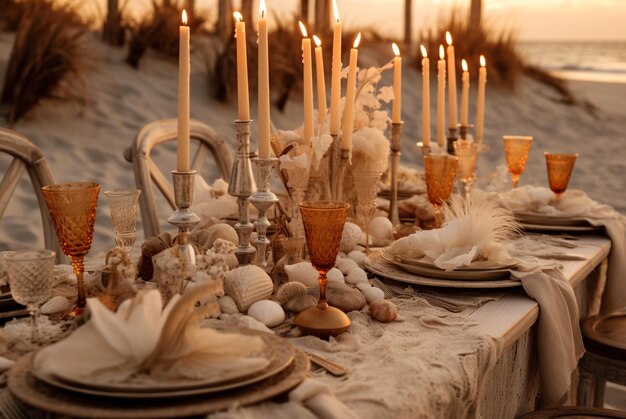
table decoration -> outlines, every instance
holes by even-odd
[[[277,159],[271,158],[262,159],[258,158],[252,160],[257,166],[257,190],[250,195],[249,200],[258,210],[258,215],[254,223],[257,234],[255,241],[256,253],[256,265],[264,269],[267,267],[266,253],[270,242],[266,237],[267,229],[270,225],[266,215],[267,210],[279,200],[274,193],[270,191],[271,178],[273,167]]]
[[[227,273],[224,282],[224,292],[235,301],[240,312],[246,312],[251,305],[257,301],[267,299],[272,295],[273,287],[273,281],[263,269],[255,265],[246,265],[237,268]]]
[[[251,120],[235,120],[237,131],[237,150],[232,170],[228,191],[229,195],[236,197],[238,206],[238,221],[235,227],[239,240],[239,245],[235,254],[240,266],[246,265],[251,263],[255,254],[255,250],[250,244],[250,236],[254,228],[249,219],[248,204],[248,199],[252,193],[256,191],[256,184],[252,172],[251,162],[249,157],[250,131]]]
[[[558,154],[545,152],[545,154],[550,189],[554,192],[557,205],[562,193],[566,191],[578,154]]]
[[[64,253],[70,257],[72,266],[77,278],[78,297],[75,308],[68,315],[75,317],[82,315],[85,305],[85,298],[83,277],[84,271],[84,257],[89,251],[92,244],[96,213],[97,200],[100,187],[97,183],[81,182],[68,183],[43,186],[42,192],[46,201],[59,242]]]
[[[520,175],[524,172],[526,163],[528,159],[529,153],[533,139],[533,137],[527,136],[507,136],[509,135],[503,137],[507,163],[507,167],[512,177],[513,187],[515,188],[518,186]]]
[[[40,251],[17,251],[7,256],[6,260],[7,268],[8,280],[11,290],[11,294],[15,302],[26,306],[31,316],[31,341],[36,344],[39,339],[37,325],[37,316],[39,312],[39,307],[50,295],[50,286],[55,258],[55,252],[48,250]]]
[[[402,132],[403,122],[392,122],[390,147],[391,153],[391,168],[390,191],[390,201],[388,215],[391,222],[395,225],[399,223],[398,208],[397,209],[398,193],[398,169],[401,153]]]
[[[317,306],[301,311],[295,319],[295,323],[303,332],[320,336],[338,335],[344,332],[350,326],[350,321],[346,315],[339,310],[329,306],[326,300],[327,272],[334,267],[344,223],[349,207],[347,203],[332,201],[306,201],[300,205],[306,235],[307,245],[311,262],[319,272],[320,299]]]
[[[462,137],[461,139],[454,142],[454,146],[455,154],[458,158],[457,171],[457,175],[463,184],[464,188],[465,198],[469,196],[473,184],[476,179],[476,170],[477,160],[480,149],[479,145],[472,140],[467,140]]]
[[[295,237],[304,238],[304,231],[298,207],[305,199],[305,195],[309,182],[309,178],[313,157],[312,148],[302,144],[296,144],[288,153],[284,154],[279,158],[280,164],[280,169],[286,171],[288,179],[287,186],[290,188],[292,200],[291,205],[291,220],[290,224],[291,230]]]
[[[102,304],[115,312],[123,300],[134,297],[135,292],[132,286],[135,282],[137,278],[137,269],[136,264],[132,262],[127,252],[120,248],[116,248],[106,253],[105,262],[106,268],[102,270],[101,282],[105,288],[102,294],[97,297]]]
[[[104,192],[105,196],[109,199],[110,210],[115,236],[116,245],[128,252],[132,247],[135,241],[135,237],[137,216],[137,203],[141,191],[134,189],[118,189],[114,190],[108,190]]]
[[[485,102],[486,94],[485,96],[487,76],[486,61],[485,57],[482,54],[480,57],[480,64],[478,84],[477,109],[476,120],[476,133],[475,138],[478,143],[483,143],[484,132],[485,108]]]
[[[374,214],[376,197],[380,178],[383,172],[371,171],[353,171],[355,182],[355,190],[357,198],[356,215],[358,222],[365,234],[365,253],[369,253],[369,230],[370,222]]]
[[[450,195],[455,177],[458,161],[458,157],[445,154],[431,154],[433,153],[424,156],[427,191],[429,200],[433,206],[435,213],[435,228],[441,227],[443,223],[443,205]]]

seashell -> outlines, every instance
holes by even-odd
[[[302,311],[307,308],[314,306],[318,303],[318,298],[312,295],[304,295],[302,296],[297,296],[288,301],[284,306],[285,309],[292,312],[298,313]]]
[[[329,282],[339,282],[344,283],[345,281],[343,273],[338,269],[336,268],[332,268],[331,270],[327,272],[327,277]]]
[[[164,231],[155,237],[150,238],[143,243],[141,250],[142,254],[139,263],[138,272],[138,276],[145,281],[148,281],[152,279],[154,273],[154,269],[152,261],[152,257],[158,254],[164,250],[172,246],[172,238],[170,234]]]
[[[360,290],[361,291],[365,290],[366,288],[370,288],[371,286],[372,285],[368,282],[361,282],[357,284],[356,283],[356,288]]]
[[[362,252],[357,250],[353,250],[355,251],[351,251],[348,255],[348,258],[356,262],[359,267],[363,269],[365,268],[365,259],[366,255]]]
[[[420,230],[421,229],[417,226],[412,224],[400,224],[396,226],[395,225],[393,232],[394,239],[400,239],[400,238],[408,236]]]
[[[348,274],[349,271],[353,268],[357,268],[359,267],[357,263],[353,260],[349,258],[345,258],[341,259],[337,265],[337,268],[344,274]]]
[[[377,300],[385,299],[384,298],[384,292],[378,288],[374,287],[369,287],[361,291],[363,294],[368,303],[371,303]]]
[[[269,327],[273,327],[277,326],[285,320],[285,314],[282,308],[277,302],[269,300],[261,300],[252,304],[248,310],[247,314],[257,320]]]
[[[350,284],[356,285],[356,284],[364,282],[368,282],[367,274],[364,270],[357,266],[356,266],[349,271],[346,278],[346,282]]]
[[[212,247],[211,235],[209,231],[204,229],[199,229],[192,232],[189,236],[189,240],[195,247],[197,253],[204,254],[208,249]],[[175,236],[175,242],[177,243],[178,236]]]
[[[225,293],[234,299],[240,312],[245,312],[256,301],[267,299],[271,296],[273,289],[273,282],[269,275],[261,268],[255,265],[248,265],[240,267],[228,272],[224,284],[224,289]]]
[[[393,239],[393,225],[390,220],[386,217],[374,217],[371,221],[369,227],[370,238],[374,246],[385,246],[389,244]]]
[[[219,299],[219,303],[220,309],[222,313],[231,314],[235,314],[239,313],[239,311],[234,299],[227,295],[225,295]]]
[[[396,319],[398,315],[398,309],[396,305],[391,301],[382,299],[383,300],[376,300],[370,303],[369,308],[369,312],[372,318],[383,323],[390,322]]]
[[[208,228],[208,238],[207,245],[208,243],[208,248],[212,247],[214,242],[218,239],[222,239],[230,242],[238,246],[239,242],[238,235],[233,227],[227,224],[223,223],[218,223],[220,224],[215,224]]]
[[[348,253],[354,249],[354,247],[360,243],[363,235],[361,228],[357,225],[350,222],[346,222],[342,233],[340,245],[340,250],[345,253]]]
[[[341,283],[333,282],[329,282],[327,290],[327,301],[329,305],[340,309],[345,312],[356,310],[360,310],[366,303],[366,299],[359,291]]]
[[[283,305],[289,301],[293,298],[297,296],[302,296],[306,295],[306,286],[299,282],[294,281],[292,282],[288,282],[280,286],[276,292],[274,299],[280,304]]]
[[[224,260],[229,269],[232,270],[238,267],[238,261],[236,255],[232,254],[229,254],[224,256]]]
[[[307,287],[313,288],[318,286],[318,280],[319,274],[317,270],[312,266],[310,262],[301,262],[291,265],[285,265],[284,269],[287,274],[289,281],[296,281],[302,283]]]
[[[55,296],[57,297],[53,297],[43,305],[41,306],[40,310],[39,310],[41,314],[50,314],[62,312],[67,311],[70,307],[70,303],[65,297],[59,296]]]

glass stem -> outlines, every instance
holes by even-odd
[[[441,228],[443,222],[442,217],[442,212],[441,205],[439,204],[433,204],[434,208],[435,218],[435,227],[436,229]]]
[[[36,344],[39,340],[37,324],[37,319],[38,311],[36,307],[32,305],[29,305],[28,309],[30,313],[31,321],[31,339],[32,343]]]
[[[320,271],[320,275],[318,279],[320,287],[320,296],[319,301],[317,306],[318,308],[323,309],[327,308],[328,306],[326,299],[326,290],[328,281],[327,279],[326,272],[322,271]]]
[[[519,181],[520,177],[518,174],[513,174],[512,177],[513,188],[517,188],[518,186]]]
[[[84,288],[83,274],[84,272],[84,259],[81,255],[81,257],[72,258],[71,261],[75,274],[77,278],[77,282],[78,294],[76,306],[79,308],[84,308],[86,304]]]
[[[471,182],[463,182],[464,188],[464,194],[466,199],[468,199],[470,195],[471,187],[472,186]]]

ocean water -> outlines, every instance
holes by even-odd
[[[626,42],[602,42],[595,41],[591,42],[521,42],[519,46],[522,54],[533,64],[569,79],[616,83],[626,83]]]

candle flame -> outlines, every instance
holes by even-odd
[[[321,46],[321,42],[320,38],[315,35],[313,35],[313,38],[315,43],[317,47],[320,47]]]
[[[481,67],[485,67],[486,65],[486,61],[484,56],[482,54],[480,57],[480,61]]]
[[[361,38],[361,33],[359,32],[354,42],[353,47],[354,48],[358,48]]]
[[[300,21],[297,23],[299,23],[300,29],[304,38],[307,38],[308,36],[306,28],[304,24]]]
[[[239,22],[243,21],[243,17],[241,13],[239,11],[235,11],[233,14],[235,20]]]
[[[463,59],[462,62],[462,68],[464,72],[467,72],[468,70],[468,65],[465,59]]]
[[[400,56],[400,52],[399,48],[396,43],[393,43],[392,46],[393,51],[395,55],[396,56]]]
[[[267,12],[267,8],[265,0],[260,0],[259,6],[261,17],[265,17],[265,15]]]
[[[336,0],[333,0],[333,8],[334,16],[337,22],[339,22],[339,12]]]
[[[440,45],[439,52],[439,56],[442,61],[445,57],[444,49],[443,45]]]
[[[183,9],[182,14],[182,23],[185,25],[187,25],[188,21],[187,13],[185,9]]]
[[[448,45],[452,45],[452,37],[449,31],[446,31],[446,41]]]
[[[424,45],[420,45],[420,47],[423,58],[427,58],[428,56],[426,48],[425,49]]]

